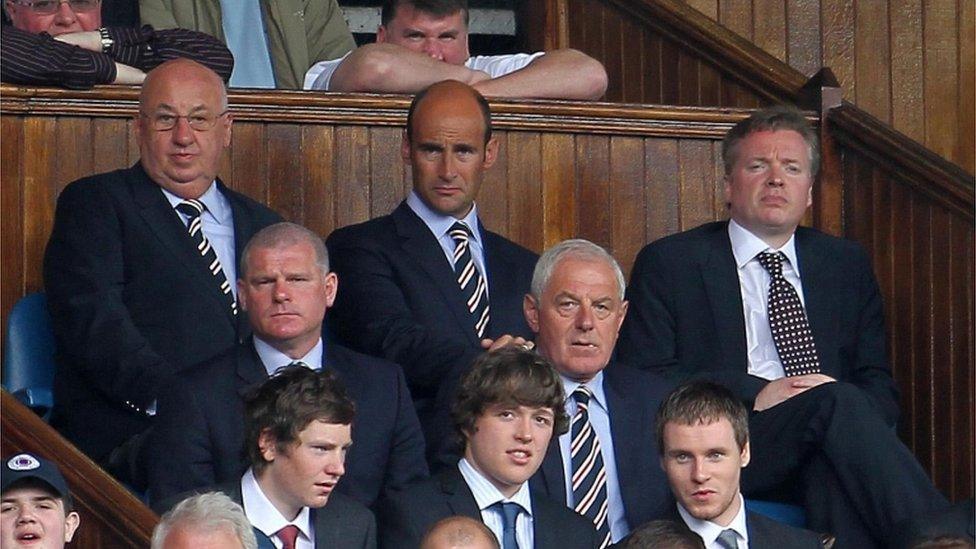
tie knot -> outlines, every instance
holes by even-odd
[[[449,230],[449,234],[456,243],[466,242],[471,237],[471,230],[463,223],[459,222],[455,222]]]
[[[286,366],[293,367],[302,367],[309,368],[308,364],[302,361],[292,361]]]
[[[716,540],[717,544],[725,549],[738,549],[738,537],[736,533],[733,529],[726,529],[721,532]]]
[[[587,406],[592,396],[590,389],[584,385],[580,385],[573,391],[572,396],[576,403],[580,406]]]
[[[274,534],[282,541],[284,549],[294,549],[299,532],[299,529],[296,525],[290,524],[285,526]]]
[[[513,502],[496,502],[493,506],[500,512],[503,519],[505,528],[515,528],[517,518],[522,509],[520,504]]]
[[[782,265],[785,258],[784,254],[781,252],[763,252],[758,255],[758,259],[760,263],[767,271],[772,276],[777,276],[782,274]]]
[[[183,201],[176,206],[177,211],[191,218],[199,217],[206,209],[206,207],[201,201],[194,199],[189,199]]]

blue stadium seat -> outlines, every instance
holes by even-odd
[[[746,499],[745,504],[747,509],[753,512],[758,513],[782,523],[801,528],[805,528],[806,524],[806,519],[805,512],[802,507],[796,505],[764,500]]]
[[[55,369],[55,344],[44,293],[33,293],[25,296],[15,304],[9,316],[4,344],[3,369],[3,386],[15,397],[40,415],[46,418],[53,404],[52,388]]]

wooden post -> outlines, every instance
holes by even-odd
[[[814,226],[825,232],[838,236],[844,236],[844,194],[842,160],[839,149],[833,139],[830,132],[829,111],[843,104],[842,90],[836,78],[828,67],[824,67],[801,88],[797,105],[804,109],[817,111],[820,116],[819,132],[821,145],[821,160],[819,182],[815,187],[813,208]]]

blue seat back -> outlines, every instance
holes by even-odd
[[[804,509],[800,506],[772,501],[751,499],[745,499],[746,509],[758,513],[782,523],[800,528],[806,527],[806,517]]]
[[[3,384],[7,390],[22,402],[42,415],[49,411],[53,404],[52,389],[55,370],[55,343],[44,293],[33,293],[25,296],[15,304],[9,316],[4,344],[3,363]]]

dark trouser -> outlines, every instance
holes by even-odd
[[[838,382],[821,385],[804,392],[770,409],[750,414],[751,463],[743,472],[742,487],[747,496],[766,497],[774,493],[802,503],[808,512],[808,529],[835,534],[838,548],[882,546],[891,545],[889,537],[897,525],[934,508],[947,507],[947,501],[934,487],[925,472],[860,389],[850,384]]]

